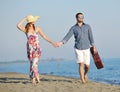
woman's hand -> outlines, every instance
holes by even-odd
[[[60,42],[56,43],[57,47],[59,47],[63,45],[63,42]]]
[[[51,43],[55,48],[58,47],[57,43],[53,43],[55,42]]]
[[[62,46],[63,44],[63,42],[59,42],[55,43],[52,43],[52,44],[55,48],[58,47]]]
[[[25,29],[25,27],[23,25],[24,21],[25,23],[26,17],[25,17],[17,24],[17,28],[22,31],[25,32],[26,32]]]

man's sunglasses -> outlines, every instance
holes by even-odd
[[[84,19],[84,16],[78,16],[78,18],[83,19]]]

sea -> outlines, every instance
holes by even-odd
[[[90,69],[88,73],[88,77],[90,81],[100,82],[102,83],[114,85],[120,85],[120,58],[111,58],[107,59],[102,59],[104,66],[105,67],[101,69],[97,69],[93,61],[94,60],[91,60]],[[42,74],[48,75],[52,75],[68,77],[76,78],[80,78],[78,70],[78,65],[75,60],[51,60],[45,61],[40,60],[39,63],[39,72]],[[19,60],[15,60],[17,61],[7,62],[0,61],[0,72],[14,72],[18,73],[29,74],[29,65],[30,67],[29,61]]]

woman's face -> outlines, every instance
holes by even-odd
[[[33,27],[33,24],[36,22],[30,22],[30,26],[28,27]]]
[[[29,26],[29,29],[32,28],[35,30],[35,28],[34,23],[36,22],[31,22]]]

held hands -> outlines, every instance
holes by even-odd
[[[52,43],[52,45],[56,48],[62,46],[64,44],[62,42],[58,42],[56,43]]]
[[[57,44],[57,47],[59,47],[63,45],[63,42],[59,42],[55,44]]]
[[[52,43],[52,46],[56,48],[57,47],[58,47],[56,43]]]

